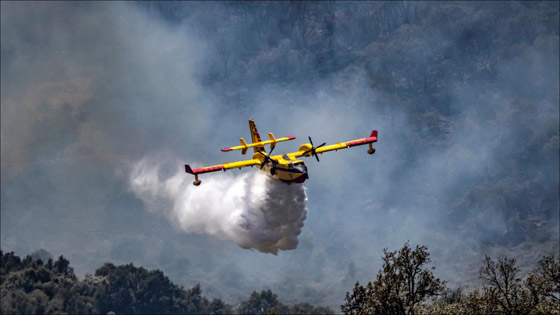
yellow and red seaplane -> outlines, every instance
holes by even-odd
[[[302,160],[297,158],[314,156],[319,163],[318,154],[322,154],[329,151],[335,151],[361,145],[369,144],[368,154],[373,154],[376,152],[371,143],[377,142],[378,130],[373,130],[369,137],[325,146],[326,142],[315,147],[310,136],[309,143],[302,144],[296,152],[288,153],[272,156],[271,154],[277,143],[296,139],[293,135],[276,139],[272,133],[268,133],[270,140],[262,141],[255,124],[252,118],[249,122],[252,143],[248,143],[242,138],[240,138],[241,145],[220,150],[226,152],[237,150],[242,150],[241,152],[244,156],[249,148],[253,148],[254,153],[251,159],[207,167],[192,169],[189,165],[185,165],[185,172],[195,175],[195,181],[192,183],[196,186],[202,184],[197,175],[204,173],[208,173],[223,170],[238,168],[258,166],[262,170],[269,174],[276,179],[288,183],[303,183],[308,178],[307,168]],[[267,153],[264,146],[270,144],[270,151]]]

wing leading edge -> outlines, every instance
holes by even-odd
[[[186,173],[195,175],[204,173],[208,173],[217,171],[224,170],[236,168],[240,168],[259,165],[261,164],[261,161],[257,159],[252,159],[250,160],[240,161],[229,163],[225,163],[208,167],[193,169],[188,165],[185,164],[185,169]]]
[[[315,151],[318,155],[326,152],[339,150],[361,145],[370,144],[370,150],[368,150],[368,153],[372,154],[376,151],[371,146],[372,143],[377,142],[378,136],[378,130],[373,130],[369,137],[343,142],[333,144],[317,148]],[[289,156],[293,156],[295,158],[301,157],[303,156],[308,157],[313,155],[309,151],[311,148],[311,144],[307,143],[300,146],[299,151],[288,154]],[[308,152],[306,155],[305,152]]]

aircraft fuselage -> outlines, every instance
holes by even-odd
[[[266,163],[262,169],[264,171],[270,175],[275,179],[291,184],[291,183],[295,183],[299,184],[304,182],[308,177],[307,167],[305,165],[303,161],[297,160],[295,161],[290,161],[287,163],[276,163],[270,162]]]

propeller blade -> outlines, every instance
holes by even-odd
[[[316,147],[313,146],[313,144],[312,140],[310,136],[308,136],[311,145],[311,149],[308,150],[303,153],[304,156],[311,152],[311,155],[315,157],[319,163],[319,161],[320,161],[316,152],[316,149],[321,147],[325,145],[326,145],[326,143],[322,143],[322,144]]]
[[[256,151],[259,153],[262,155],[263,155],[264,158],[262,163],[261,164],[260,169],[262,170],[267,161],[268,157],[268,156],[261,151]]]

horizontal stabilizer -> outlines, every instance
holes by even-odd
[[[239,138],[242,145],[228,148],[224,148],[220,150],[223,152],[227,152],[235,150],[244,150],[246,153],[246,149],[254,147],[263,146],[269,144],[275,144],[278,142],[282,142],[292,140],[296,139],[295,138],[294,136],[290,136],[279,138],[276,139],[272,134],[269,134],[271,140],[257,142],[255,143],[247,144],[243,138]]]

